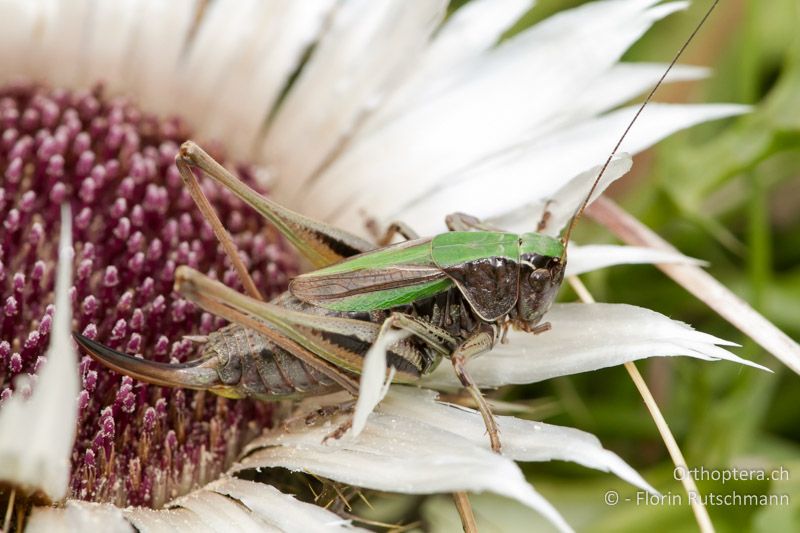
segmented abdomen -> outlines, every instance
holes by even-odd
[[[272,400],[282,398],[322,395],[339,389],[338,385],[328,377],[307,365],[299,359],[276,345],[257,332],[235,324],[231,324],[210,334],[203,351],[203,357],[217,357],[220,363],[218,370],[220,378],[225,384],[238,386],[240,391],[248,396],[265,400]]]

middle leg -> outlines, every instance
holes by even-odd
[[[482,330],[470,337],[457,347],[451,356],[451,362],[459,380],[475,401],[481,414],[489,436],[492,450],[500,454],[501,445],[499,437],[499,431],[494,416],[488,403],[477,385],[468,372],[466,364],[470,358],[490,350],[494,343],[493,333],[487,330]]]
[[[459,212],[446,215],[445,221],[449,231],[500,231],[499,229],[481,220],[474,216]]]
[[[389,245],[393,237],[397,234],[399,234],[407,240],[414,240],[419,238],[419,235],[409,226],[405,222],[399,221],[395,221],[387,228],[383,236],[378,239],[378,245],[381,247]]]
[[[499,454],[501,447],[498,428],[490,407],[479,388],[470,375],[466,367],[466,363],[470,358],[490,350],[494,344],[494,331],[488,327],[481,330],[458,345],[453,337],[445,331],[431,324],[426,323],[415,317],[400,313],[394,313],[382,325],[379,336],[392,327],[396,327],[407,330],[444,355],[450,354],[451,363],[459,380],[469,393],[475,402],[482,417],[488,433],[492,450]]]

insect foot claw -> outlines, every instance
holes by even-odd
[[[316,423],[319,419],[324,417],[331,416],[339,410],[339,406],[326,406],[315,410],[305,415],[304,421],[307,426],[310,426]]]
[[[347,420],[340,424],[323,438],[322,443],[325,444],[330,439],[337,440],[341,438],[352,428],[353,422],[352,414],[355,407],[355,400],[349,400],[340,403],[324,406],[314,410],[305,415],[303,419],[307,426],[313,425],[321,419],[329,419],[337,415],[344,414],[350,414]]]
[[[198,145],[194,141],[188,140],[183,143],[180,147],[179,152],[176,158],[180,157],[182,159],[192,161],[194,160],[197,153],[200,149]]]
[[[550,330],[552,326],[550,322],[545,322],[543,323],[538,325],[532,328],[531,331],[534,335],[537,335],[545,332]]]
[[[552,328],[551,323],[546,322],[533,326],[527,323],[523,322],[516,325],[516,329],[522,330],[522,331],[536,335],[541,334],[548,331]]]
[[[322,444],[326,444],[329,439],[337,440],[343,437],[352,427],[353,423],[353,419],[349,418],[347,421],[341,424],[335,429],[323,438]]]
[[[503,344],[507,344],[508,342],[508,332],[511,324],[509,322],[505,322],[502,327],[502,331],[500,339],[500,343]]]

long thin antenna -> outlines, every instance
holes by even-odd
[[[666,69],[640,106],[632,119],[627,126],[603,165],[589,192],[579,208],[573,216],[566,232],[563,240],[565,244],[563,254],[566,254],[566,246],[569,242],[571,234],[575,224],[582,215],[591,197],[613,158],[618,151],[622,143],[644,109],[648,104],[671,70],[685,50],[691,42],[714,10],[720,0],[714,0],[711,5],[690,35],[675,55],[671,62]]]

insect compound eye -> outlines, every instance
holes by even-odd
[[[535,270],[530,274],[529,279],[529,283],[535,291],[539,291],[543,290],[550,281],[551,277],[549,270],[542,268],[540,268]]]

